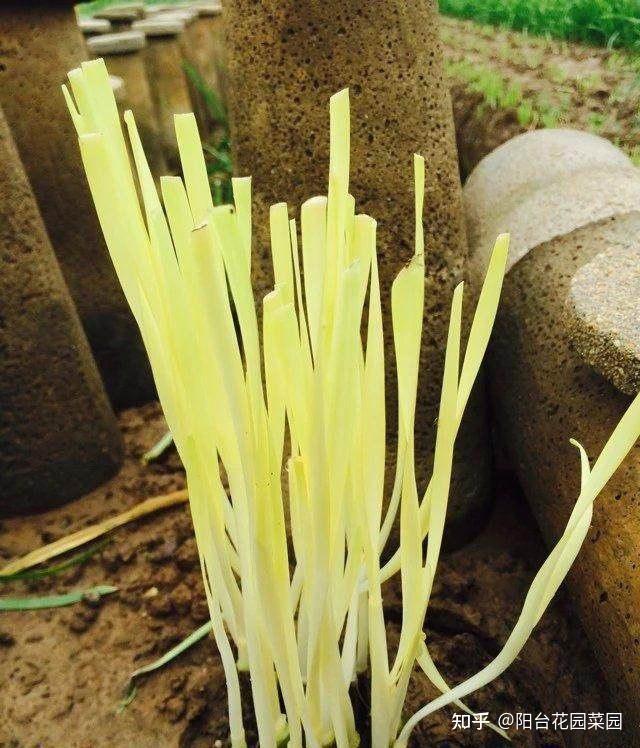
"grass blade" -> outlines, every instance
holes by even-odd
[[[134,671],[130,674],[128,683],[125,689],[124,695],[118,709],[119,712],[123,711],[132,701],[136,694],[136,680],[142,675],[147,674],[163,667],[206,636],[211,632],[212,628],[211,620],[207,622],[193,632],[159,658],[152,662]]]
[[[94,599],[117,591],[117,588],[109,585],[100,585],[89,589],[50,596],[23,598],[6,598],[0,599],[0,611],[19,611],[44,609],[67,606],[81,601],[84,599]]]
[[[108,540],[105,540],[92,546],[88,549],[75,555],[63,562],[41,569],[18,571],[12,574],[0,574],[0,582],[9,582],[27,580],[35,580],[56,575],[71,567],[82,564],[98,552],[107,545]]]
[[[143,464],[147,464],[159,458],[173,443],[173,437],[170,431],[167,431],[150,449],[143,454],[142,459]]]

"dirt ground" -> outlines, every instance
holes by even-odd
[[[611,140],[640,164],[640,58],[617,50],[583,46],[562,41],[531,36],[441,16],[441,35],[443,40],[447,73],[450,80],[462,176],[466,177],[482,157],[513,136],[538,127],[567,127],[586,130]]]
[[[3,594],[22,595],[69,591],[108,582],[120,590],[96,604],[83,603],[57,610],[0,613],[0,747],[5,748],[96,748],[106,746],[158,747],[227,745],[228,731],[224,678],[213,640],[204,640],[166,667],[140,680],[136,698],[120,715],[116,712],[129,672],[163,653],[206,621],[207,614],[188,509],[184,505],[115,530],[108,545],[83,565],[42,581],[4,584]],[[450,682],[458,682],[482,667],[498,652],[516,618],[528,584],[541,560],[542,543],[532,518],[508,474],[498,475],[495,509],[485,529],[473,543],[443,559],[427,621],[427,634],[434,657]],[[604,712],[609,708],[606,689],[593,663],[584,635],[563,594],[554,603],[520,657],[505,675],[468,700],[471,706],[496,716],[503,712]],[[144,498],[184,487],[184,475],[173,449],[158,463],[143,467],[139,457],[164,431],[164,421],[156,403],[120,415],[127,446],[127,462],[117,477],[88,496],[62,508],[32,518],[4,520],[0,527],[0,558],[8,559],[127,508]],[[451,710],[444,710],[421,724],[414,734],[414,746],[494,746],[502,742],[488,731],[452,731]],[[515,746],[576,746],[613,745],[610,733],[561,732],[512,732]],[[399,629],[400,611],[398,585],[390,584],[387,593],[389,640],[393,642]],[[413,678],[406,709],[411,713],[435,694],[422,677]],[[366,725],[366,682],[353,691],[364,729]],[[247,718],[250,745],[256,745],[255,732]]]

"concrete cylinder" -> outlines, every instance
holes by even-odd
[[[328,104],[330,96],[347,85],[351,92],[351,189],[359,209],[378,220],[378,245],[387,359],[388,425],[395,433],[397,417],[395,370],[391,332],[390,297],[391,282],[413,252],[414,224],[412,154],[418,152],[426,158],[425,224],[426,256],[425,320],[416,424],[416,458],[419,487],[424,488],[430,469],[450,303],[454,286],[463,276],[466,246],[450,97],[443,76],[442,54],[435,0],[417,3],[358,0],[270,0],[257,4],[248,0],[230,0],[222,7],[228,46],[231,128],[235,172],[253,177],[255,251],[254,284],[259,296],[273,285],[268,260],[268,205],[285,200],[295,209],[311,195],[327,193],[329,147]],[[488,439],[481,419],[482,399],[471,405],[470,427],[460,435],[450,505],[448,539],[455,537],[454,525],[464,533],[479,526],[469,519],[481,513],[488,495],[489,469]],[[389,447],[392,451],[396,435],[390,432]]]
[[[82,167],[75,133],[60,90],[68,71],[86,59],[84,43],[70,5],[33,1],[6,0],[0,4],[0,25],[3,43],[0,49],[0,101],[34,191],[49,235],[112,402],[118,408],[151,400],[155,392],[148,362],[137,327],[119,285],[104,243]]]
[[[142,142],[153,174],[157,177],[167,172],[167,167],[162,146],[160,128],[144,62],[143,51],[146,46],[146,39],[143,32],[133,30],[95,37],[87,40],[87,47],[91,57],[104,57],[109,72],[122,78],[126,85],[126,106],[133,111]]]
[[[596,255],[605,250],[630,255],[640,242],[640,174],[625,155],[605,140],[581,132],[546,130],[516,137],[485,158],[471,175],[464,192],[473,276],[480,277],[486,265],[490,238],[496,230],[512,232],[511,256],[489,358],[493,407],[503,444],[547,541],[551,546],[562,532],[579,492],[580,458],[568,439],[573,436],[583,444],[592,461],[596,458],[631,400],[588,365],[574,348],[572,326],[567,322],[566,303],[573,281]],[[640,448],[636,445],[596,501],[592,526],[567,581],[596,656],[608,680],[615,710],[623,712],[626,745],[640,744],[640,572]],[[619,268],[619,284],[624,282],[625,265]]]
[[[55,507],[90,490],[117,472],[122,456],[120,433],[74,307],[47,236],[35,200],[4,116],[0,109],[0,517]]]
[[[191,52],[191,62],[202,77],[206,86],[212,90],[224,106],[226,106],[228,85],[226,73],[227,69],[222,7],[218,2],[191,3],[189,7],[198,13],[196,20],[188,29],[193,41]],[[205,132],[214,132],[222,123],[215,121],[205,106],[203,126]]]
[[[174,126],[174,114],[191,112],[192,108],[187,81],[183,68],[183,58],[180,43],[180,37],[184,30],[184,22],[178,18],[165,21],[151,17],[134,23],[131,28],[145,33],[148,43],[144,51],[144,59],[160,130],[160,137],[169,172],[176,173],[180,172],[180,165]]]
[[[153,16],[154,20],[166,22],[180,21],[184,24],[183,32],[178,36],[181,52],[183,69],[188,88],[192,110],[196,116],[200,131],[205,138],[208,133],[208,125],[205,98],[193,76],[201,76],[204,83],[206,82],[200,70],[200,62],[201,52],[198,48],[202,40],[200,35],[196,33],[196,22],[199,15],[198,11],[186,5],[178,5],[172,10],[158,13]]]

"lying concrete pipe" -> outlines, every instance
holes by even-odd
[[[146,402],[154,397],[155,390],[146,354],[136,325],[118,282],[105,246],[82,166],[75,132],[60,89],[68,72],[87,58],[85,46],[70,3],[50,3],[45,0],[4,0],[0,5],[0,25],[3,43],[0,49],[0,102],[37,200],[47,231],[91,346],[111,401],[118,408]]]
[[[577,451],[568,441],[571,436],[583,444],[592,462],[598,455],[628,405],[638,380],[628,375],[639,362],[631,356],[640,318],[637,293],[640,238],[640,173],[623,153],[602,138],[577,131],[543,130],[515,137],[480,162],[463,189],[471,258],[471,273],[477,283],[485,268],[492,239],[499,230],[512,232],[509,268],[489,355],[489,373],[495,414],[502,441],[549,546],[559,538],[578,495],[580,467]],[[610,684],[614,709],[623,712],[626,745],[640,744],[640,447],[636,445],[596,501],[592,526],[567,582],[596,656]],[[621,358],[608,368],[603,355],[614,338],[626,352],[626,375],[620,375]],[[599,341],[598,363],[583,354],[592,348],[585,341]],[[626,309],[633,318],[619,319],[620,309]],[[621,381],[635,381],[635,386],[618,388]]]
[[[26,513],[55,507],[92,489],[116,473],[122,458],[121,437],[89,347],[47,235],[31,189],[4,116],[0,109],[0,516]]]

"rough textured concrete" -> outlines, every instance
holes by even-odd
[[[628,205],[610,218],[621,198],[603,189],[604,166],[596,164],[589,182],[579,159],[550,169],[545,150],[529,149],[529,191],[517,171],[526,161],[513,157],[509,171],[498,169],[501,148],[478,166],[484,187],[474,174],[464,192],[469,218],[477,226],[470,246],[473,267],[478,274],[486,262],[483,224],[495,225],[495,216],[481,214],[488,204],[499,205],[499,199],[486,197],[504,190],[505,183],[520,182],[520,204],[515,198],[500,219],[520,237],[505,285],[490,352],[489,365],[494,410],[502,441],[549,545],[560,536],[578,494],[580,468],[577,450],[569,444],[570,436],[581,441],[592,460],[599,454],[630,400],[597,373],[574,351],[571,326],[567,324],[565,305],[572,281],[603,248],[625,256],[633,253],[640,237],[640,212],[630,212]],[[621,711],[635,741],[640,741],[640,622],[637,613],[640,596],[640,513],[640,446],[636,445],[596,501],[592,527],[569,578],[569,587],[597,657],[611,687],[615,709]],[[557,185],[567,185],[567,173],[575,166],[575,178],[585,191],[577,211],[572,212],[570,203],[577,197],[573,189],[563,196]],[[632,195],[631,176],[614,157],[610,172],[625,175],[628,190],[622,197]],[[538,205],[534,223],[523,213],[525,205]],[[558,214],[568,216],[566,233],[559,235]],[[590,201],[594,222],[579,211]],[[555,238],[535,244],[536,237],[552,234]],[[544,187],[544,173],[554,175]],[[583,227],[571,226],[579,218]]]
[[[185,24],[184,32],[181,36],[181,50],[185,61],[196,70],[207,87],[213,91],[222,101],[226,98],[224,76],[225,65],[224,60],[224,44],[221,12],[222,6],[208,3],[192,4],[178,11],[174,10],[161,13],[157,17],[163,20],[173,17],[182,18]],[[213,121],[202,94],[187,75],[190,96],[201,132],[206,136],[214,129],[217,123]]]
[[[0,49],[0,101],[37,199],[46,227],[112,402],[119,408],[153,398],[154,388],[146,355],[136,326],[118,283],[103,240],[82,167],[75,133],[60,90],[68,71],[87,58],[84,44],[71,7],[37,0],[28,3],[8,0],[0,4],[0,27],[3,31]]]
[[[625,394],[633,395],[640,391],[640,236],[638,241],[630,246],[608,248],[580,269],[572,280],[566,310],[573,346],[583,359]]]
[[[193,40],[193,63],[199,71],[207,84],[219,97],[225,105],[228,97],[228,85],[225,31],[222,13],[222,6],[215,2],[209,3],[202,2],[190,4],[192,8],[198,12],[198,17],[189,30]],[[207,120],[205,124],[206,129],[210,130],[213,123]]]
[[[0,515],[24,513],[55,506],[91,490],[117,471],[122,457],[120,434],[87,342],[43,225],[34,197],[4,117],[0,110]]]
[[[326,193],[328,169],[328,104],[331,94],[348,85],[351,97],[351,189],[359,210],[371,214],[378,222],[380,272],[384,307],[388,312],[391,281],[411,255],[414,235],[412,153],[421,152],[426,158],[425,226],[427,255],[425,329],[417,419],[418,485],[425,486],[441,382],[442,354],[452,289],[463,273],[466,245],[460,206],[460,187],[450,100],[442,74],[442,58],[435,1],[412,3],[394,1],[270,0],[257,4],[248,0],[230,0],[222,6],[227,33],[230,88],[230,106],[234,163],[238,175],[253,175],[255,251],[254,286],[262,294],[273,282],[267,256],[268,205],[284,200],[296,208],[311,195]],[[486,433],[474,426],[461,441],[451,507],[451,519],[463,521],[468,512],[479,511],[486,493],[488,471]],[[389,314],[385,326],[388,361],[388,394],[392,400],[396,388]],[[390,401],[388,424],[395,429],[395,404]]]
[[[475,168],[465,185],[464,199],[469,245],[480,252],[473,260],[486,264],[496,234],[505,231],[511,232],[509,269],[532,248],[557,236],[561,236],[589,222],[619,214],[640,207],[640,182],[637,170],[627,156],[608,141],[592,134],[567,129],[550,129],[535,131],[518,136],[496,149]]]
[[[121,77],[126,83],[126,106],[133,111],[142,142],[153,174],[157,177],[166,173],[167,168],[160,136],[160,129],[144,62],[143,51],[146,46],[146,39],[144,33],[139,31],[127,31],[93,38],[87,41],[87,47],[90,54],[95,57],[104,57],[109,72]]]
[[[168,168],[171,173],[179,173],[180,165],[174,126],[174,114],[179,113],[192,112],[192,107],[186,78],[183,68],[183,59],[180,44],[180,36],[184,29],[184,23],[179,20],[162,21],[151,18],[136,23],[131,27],[146,33],[148,44],[144,51],[144,59],[157,118],[160,129],[160,139]]]
[[[198,74],[202,75],[201,66],[201,61],[204,55],[211,53],[211,40],[202,38],[200,34],[196,33],[196,22],[199,16],[198,11],[185,5],[175,7],[171,10],[155,14],[152,19],[163,22],[179,21],[183,26],[182,32],[178,36],[183,63],[183,70],[185,65],[194,69]],[[185,69],[185,74],[192,110],[196,117],[200,131],[205,138],[207,131],[207,124],[206,107],[204,99],[191,75]],[[204,40],[205,48],[199,49]]]

